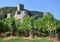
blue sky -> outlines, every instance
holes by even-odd
[[[60,20],[60,0],[0,0],[0,9],[1,7],[10,6],[16,6],[21,3],[25,5],[25,9],[37,11],[47,12],[51,12],[54,16],[56,18]]]

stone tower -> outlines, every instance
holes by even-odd
[[[24,5],[23,4],[19,4],[17,8],[17,12],[18,11],[24,10]]]
[[[24,9],[24,5],[23,4],[19,4],[17,8],[17,10],[15,14],[15,18],[18,19],[20,19],[21,23],[22,22],[27,13]]]

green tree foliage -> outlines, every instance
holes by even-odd
[[[51,13],[49,13],[47,14],[42,17],[42,20],[43,24],[42,22],[43,25],[41,26],[46,25],[43,27],[46,27],[46,29],[50,34],[53,30],[54,33],[55,30],[55,35],[57,31],[56,30],[60,27],[59,24],[59,20],[55,19]]]
[[[4,26],[4,23],[1,19],[0,21],[0,33],[5,31],[4,28],[5,30]]]
[[[0,8],[0,19],[5,19],[7,16],[7,12],[10,11],[11,15],[15,15],[14,14],[17,9],[16,7],[2,7],[4,8]]]
[[[0,33],[6,32],[9,31],[8,25],[5,23],[5,20],[0,20]]]
[[[28,12],[30,16],[28,16],[24,18],[23,22],[20,22],[19,18],[17,21],[15,18],[11,17],[11,18],[5,19],[7,15],[7,12],[10,11],[10,13],[12,13],[12,16],[15,12],[17,10],[16,7],[5,7],[0,9],[0,18],[1,20],[0,20],[0,33],[5,31],[10,31],[11,30],[11,34],[12,32],[16,32],[18,28],[18,30],[21,30],[21,29],[26,31],[29,31],[30,35],[33,35],[33,31],[34,31],[34,29],[36,29],[44,32],[47,31],[48,33],[54,32],[54,31],[57,32],[57,31],[60,31],[60,21],[54,18],[54,16],[51,13],[48,13],[49,14],[43,15],[43,17],[42,18],[39,18],[40,15],[39,14],[40,14],[40,12],[37,12],[36,11],[35,12],[33,11],[33,12],[32,11]],[[34,16],[38,14],[38,16]],[[43,13],[41,13],[41,16]],[[31,17],[30,16],[31,16]],[[38,18],[38,19],[37,19]]]
[[[11,35],[15,35],[15,33],[17,30],[17,28],[15,22],[15,18],[14,17],[10,17],[12,18],[5,19],[5,24],[7,25],[11,32]]]

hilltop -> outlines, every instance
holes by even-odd
[[[3,7],[1,8],[0,9],[0,19],[3,19],[7,17],[7,11],[10,10],[11,14],[14,15],[17,9],[17,7]],[[28,16],[33,16],[37,14],[38,16],[36,18],[41,16],[42,14],[43,16],[43,12],[37,11],[32,11],[25,9],[24,10],[26,11],[28,11],[26,12],[30,15]]]

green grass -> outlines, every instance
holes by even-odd
[[[4,40],[0,39],[0,42],[54,42],[52,41],[51,41],[44,37],[40,39],[32,40],[23,39],[23,37],[19,37],[12,39],[8,40]]]

